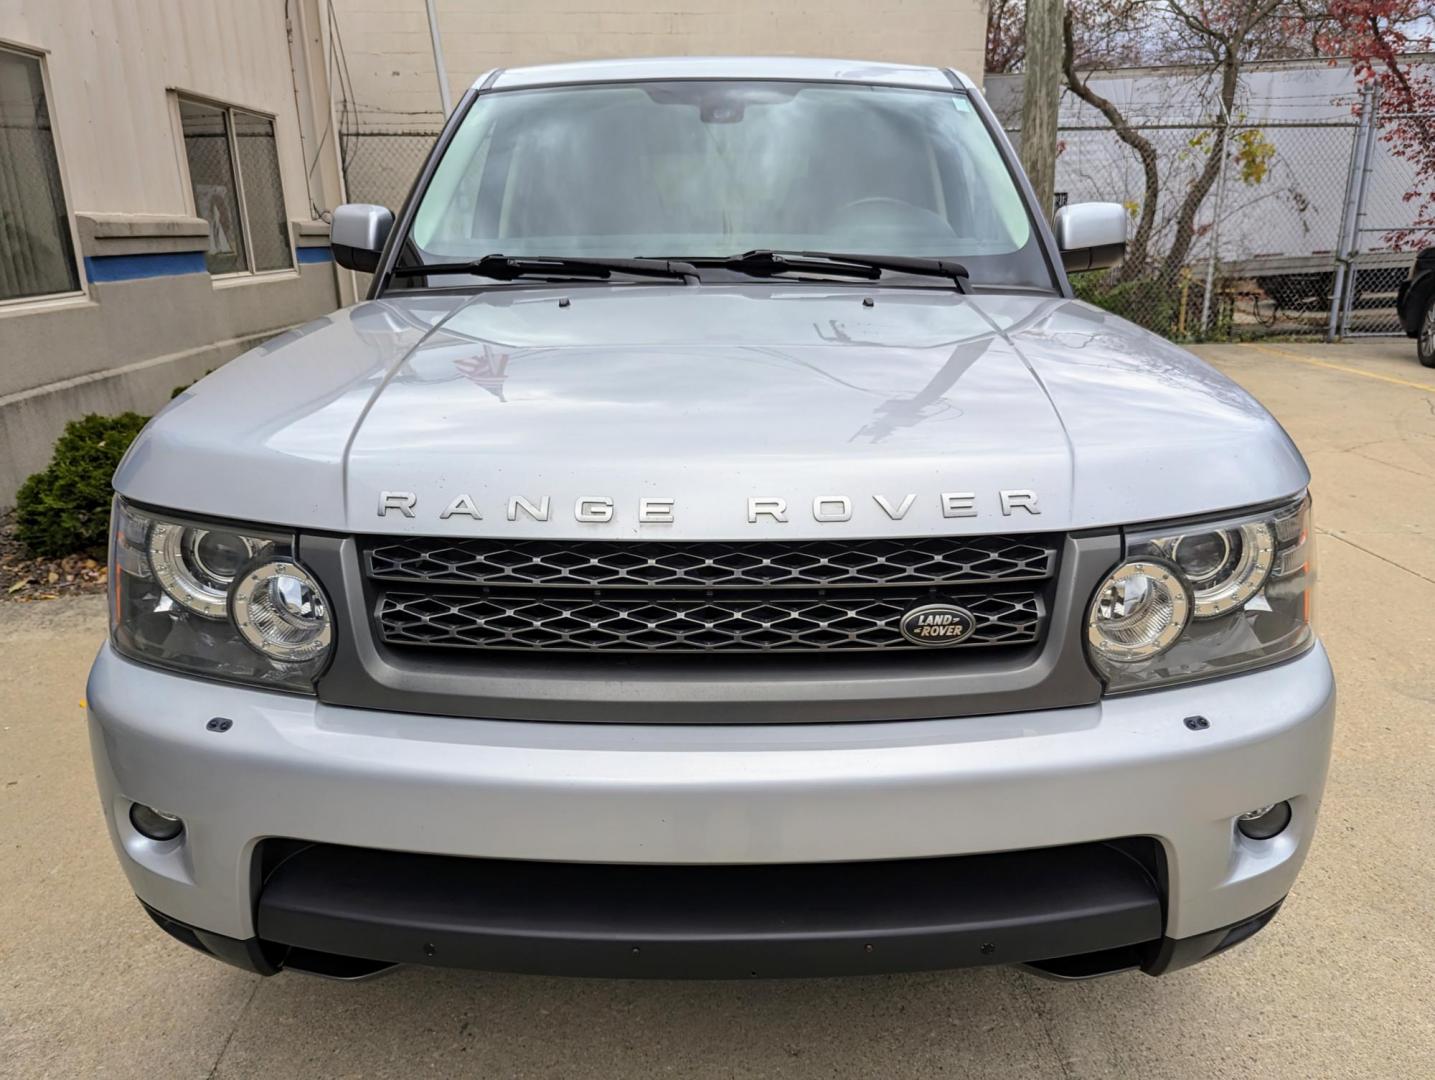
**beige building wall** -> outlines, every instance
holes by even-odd
[[[79,289],[62,294],[0,300],[0,508],[9,504],[22,478],[44,465],[63,423],[87,412],[156,411],[175,388],[193,380],[275,333],[333,310],[345,297],[328,252],[328,226],[315,215],[340,202],[338,158],[328,126],[332,115],[324,67],[323,0],[0,0],[0,46],[41,59],[46,101],[80,276]],[[175,91],[272,117],[282,196],[280,211],[291,242],[291,268],[213,278],[205,268],[210,225],[198,215],[191,189]]]
[[[579,59],[671,55],[800,55],[904,62],[955,67],[980,82],[986,17],[980,0],[435,0],[453,100],[487,69]],[[375,126],[399,125],[439,108],[424,0],[333,0],[360,123]]]
[[[118,3],[114,0],[0,0],[0,39],[47,53],[52,119],[58,134],[71,210],[189,215],[190,198],[178,157],[183,151],[174,136],[166,90],[178,89],[275,116],[284,191],[291,218],[309,218],[303,159],[291,130],[296,123],[295,95],[287,45],[284,0],[146,0],[142,3]]]

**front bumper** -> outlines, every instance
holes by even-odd
[[[1148,970],[1176,966],[1183,955],[1209,952],[1247,921],[1274,910],[1293,883],[1312,835],[1329,756],[1335,688],[1323,649],[1262,672],[1067,709],[943,720],[840,724],[688,726],[508,722],[423,716],[330,706],[310,699],[175,676],[128,662],[106,646],[92,669],[87,702],[101,802],[124,869],[138,897],[171,926],[243,947],[257,937],[256,920],[267,886],[260,852],[280,838],[342,848],[480,859],[637,867],[668,874],[680,867],[740,867],[935,859],[1008,852],[996,877],[1044,890],[1040,876],[1023,879],[1015,862],[1044,863],[1033,850],[1150,837],[1161,858],[1149,882],[1160,907]],[[1248,841],[1233,829],[1236,814],[1286,798],[1294,809],[1291,826],[1272,840]],[[136,800],[179,815],[186,827],[178,841],[152,842],[133,830],[127,809]],[[946,926],[962,944],[947,955],[953,967],[993,931],[989,911],[973,923]],[[301,918],[285,923],[288,946],[323,949],[325,928]],[[395,866],[367,880],[352,876],[341,908],[405,873]],[[1070,942],[1043,940],[1051,956],[1092,950],[1073,933]],[[1029,952],[973,953],[972,963],[1046,957]],[[847,920],[835,935],[848,942],[870,929]],[[521,957],[494,966],[562,970],[563,963],[524,965]],[[280,905],[277,874],[265,917]],[[1031,924],[1051,923],[1050,911],[1032,910]],[[463,961],[483,966],[486,944]],[[446,962],[425,948],[410,958]],[[233,721],[224,731],[210,730],[216,716]],[[585,973],[623,973],[576,964]]]

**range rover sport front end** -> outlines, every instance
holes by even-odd
[[[736,977],[841,974],[1022,962],[1059,977],[1178,969],[1245,939],[1269,922],[1294,882],[1315,825],[1330,747],[1334,680],[1313,626],[1314,542],[1306,465],[1283,431],[1251,397],[1183,350],[1073,298],[1064,270],[1111,266],[1124,242],[1125,210],[1104,204],[1065,207],[1048,230],[1000,132],[971,82],[942,70],[804,60],[691,59],[593,63],[489,73],[464,97],[399,214],[367,205],[336,210],[332,238],[341,263],[374,273],[368,301],[271,341],[208,377],[154,418],[118,470],[111,550],[111,638],[94,663],[87,699],[100,798],[125,872],[145,909],[177,939],[247,969],[361,976],[398,962],[616,977]]]

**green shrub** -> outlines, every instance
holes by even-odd
[[[27,478],[16,496],[16,536],[38,557],[59,557],[78,553],[99,554],[106,546],[112,492],[111,479],[121,457],[148,419],[131,411],[118,416],[89,415],[67,424],[56,445],[48,468]]]
[[[180,385],[173,388],[170,397],[171,401],[183,393],[195,385],[202,379],[216,370],[212,368],[205,371],[204,374],[189,383]]]
[[[1163,286],[1156,278],[1142,278],[1124,282],[1112,283],[1109,274],[1102,272],[1072,274],[1070,278],[1076,297],[1157,333],[1168,335],[1172,332],[1178,311],[1180,290]]]

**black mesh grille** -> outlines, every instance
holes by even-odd
[[[1046,536],[1021,536],[848,541],[766,541],[753,543],[451,540],[428,538],[383,541],[365,551],[369,576],[389,581],[455,584],[598,588],[736,588],[782,586],[944,585],[1044,580],[1053,573],[1057,546]]]
[[[901,594],[861,597],[845,591],[828,597],[749,599],[679,597],[659,600],[646,597],[592,598],[567,595],[536,597],[471,596],[391,591],[383,594],[377,611],[384,638],[388,643],[475,648],[650,652],[865,650],[912,646],[896,629],[906,610],[932,600],[929,594]],[[975,630],[961,645],[1028,644],[1038,640],[1041,620],[1040,598],[1030,592],[955,598],[975,617]]]
[[[436,648],[649,653],[780,653],[931,648],[908,641],[898,629],[903,615],[915,607],[938,602],[956,603],[971,613],[976,627],[969,636],[946,649],[1033,645],[1043,638],[1045,583],[1055,576],[1059,537],[1035,536],[836,541],[687,542],[525,541],[381,538],[360,543],[379,637],[387,645]]]

